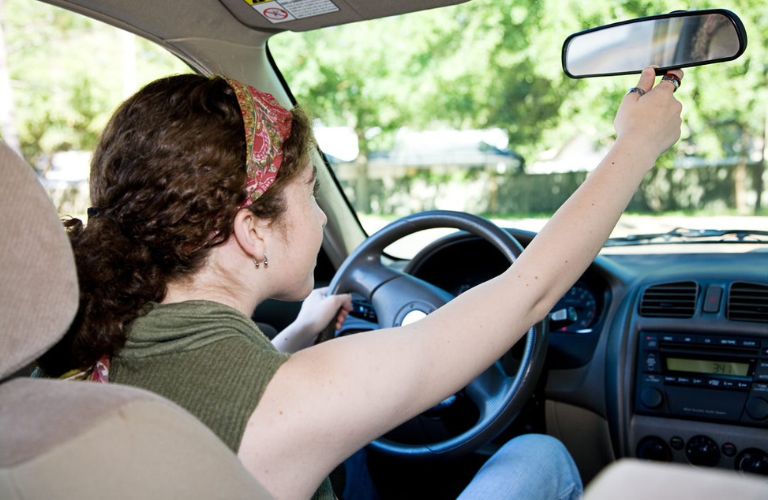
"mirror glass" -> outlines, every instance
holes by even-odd
[[[594,76],[638,72],[651,64],[663,68],[693,66],[737,57],[742,50],[740,37],[735,24],[728,16],[720,12],[697,15],[681,15],[655,19],[645,19],[577,34],[568,39],[564,48],[564,68],[572,77]]]

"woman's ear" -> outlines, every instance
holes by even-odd
[[[252,258],[262,261],[267,252],[267,242],[271,233],[271,226],[270,221],[258,217],[247,209],[240,209],[236,215],[234,221],[233,235],[238,244],[244,252]]]

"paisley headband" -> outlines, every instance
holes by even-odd
[[[225,77],[226,81],[234,91],[239,104],[244,124],[246,143],[246,157],[247,179],[246,185],[247,197],[241,208],[248,207],[255,201],[274,183],[283,161],[283,145],[290,135],[292,122],[292,114],[279,104],[272,95],[258,90],[253,87]]]

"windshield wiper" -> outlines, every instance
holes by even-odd
[[[693,242],[700,243],[768,243],[768,231],[754,230],[741,230],[695,229],[678,227],[663,233],[640,234],[609,239],[604,246],[619,246],[645,244],[667,244]]]

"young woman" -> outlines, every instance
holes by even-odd
[[[315,175],[310,159],[311,133],[303,113],[282,109],[271,96],[236,81],[187,75],[158,80],[141,90],[118,109],[103,135],[92,162],[91,195],[93,206],[87,228],[78,220],[68,222],[78,266],[81,291],[81,309],[66,339],[44,359],[50,372],[88,367],[111,358],[110,381],[148,388],[184,406],[217,433],[237,453],[246,467],[278,498],[333,497],[326,475],[355,450],[462,388],[507,351],[534,324],[541,320],[595,257],[643,177],[659,155],[679,139],[681,104],[672,96],[683,74],[676,70],[654,87],[654,71],[648,68],[624,100],[615,119],[617,139],[607,156],[505,273],[465,293],[421,321],[404,327],[354,335],[287,354],[281,353],[256,329],[250,317],[257,304],[268,298],[302,300],[313,290],[313,270],[327,218],[314,199]],[[582,492],[577,472],[560,444],[541,436],[513,440],[485,465],[463,496],[480,498],[488,488],[522,498],[575,498]],[[324,321],[304,321],[285,336],[301,338],[294,346],[307,345]],[[348,297],[325,299],[320,320],[329,321]]]

